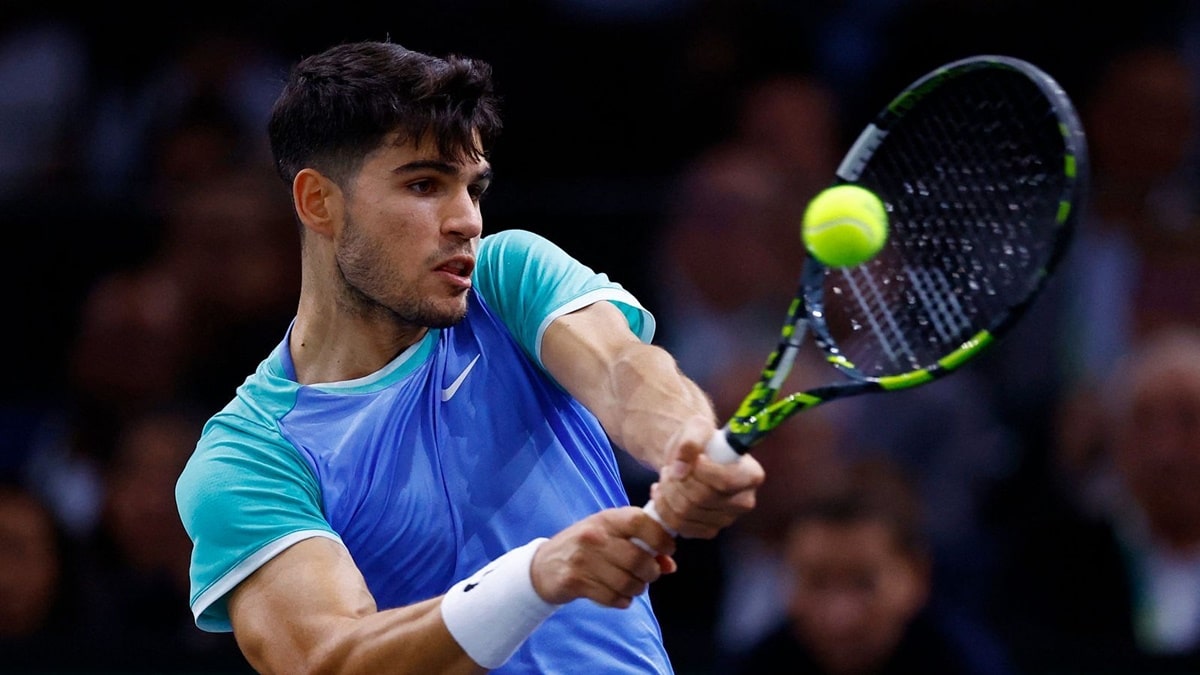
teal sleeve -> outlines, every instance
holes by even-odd
[[[610,301],[622,311],[632,331],[644,342],[652,341],[655,328],[654,316],[625,288],[573,258],[555,244],[540,235],[525,230],[506,230],[485,237],[481,242],[474,279],[475,287],[488,306],[500,317],[524,349],[541,366],[540,350],[541,338],[549,324],[557,317],[601,300]]]
[[[197,449],[176,483],[176,499],[183,525],[193,543],[190,602],[198,627],[211,631],[231,631],[227,607],[227,593],[259,567],[297,541],[314,536],[322,536],[341,541],[323,516],[320,493],[313,473],[294,448],[271,429],[226,411],[213,418],[206,426]]]

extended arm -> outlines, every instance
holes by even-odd
[[[660,471],[660,480],[652,493],[664,522],[683,536],[710,537],[754,506],[755,491],[764,478],[762,468],[752,457],[744,456],[732,464],[720,465],[704,457],[704,448],[716,429],[716,417],[709,397],[680,371],[674,358],[662,348],[639,341],[617,308],[608,302],[600,302],[558,318],[547,330],[542,343],[542,361],[557,381],[596,415],[614,443],[648,466]]]
[[[408,606],[380,611],[353,561],[341,543],[320,537],[301,541],[281,553],[240,584],[230,595],[229,610],[237,642],[252,666],[260,673],[464,674],[485,672],[449,629],[443,606],[448,596],[440,596]],[[532,559],[517,558],[518,566],[507,568],[507,574],[489,574],[478,578],[479,584],[459,600],[457,634],[467,640],[475,654],[495,653],[491,645],[501,628],[513,625],[512,588],[487,587],[497,579],[527,584],[538,597],[534,604],[560,605],[582,597],[606,606],[625,608],[662,574],[674,571],[672,539],[639,508],[607,509],[572,525],[540,545]],[[661,554],[654,557],[632,543],[634,538],[647,542]],[[489,606],[496,607],[491,616],[473,616]],[[514,647],[528,635],[508,635]],[[490,597],[501,602],[477,602]]]
[[[328,672],[351,673],[481,673],[485,670],[469,658],[449,632],[441,618],[439,597],[406,607],[377,612],[375,603],[349,553],[339,543],[325,538],[311,538],[295,544],[259,569],[238,587],[230,596],[229,609],[237,641],[251,665],[261,673],[305,673]]]

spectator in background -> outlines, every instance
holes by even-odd
[[[221,27],[192,27],[163,45],[163,51],[147,61],[126,64],[124,69],[101,79],[93,95],[89,134],[83,152],[91,190],[101,199],[143,199],[163,178],[177,178],[218,162],[270,162],[261,131],[286,65],[275,52],[271,40],[242,31],[231,24]],[[131,81],[125,81],[134,69],[146,69]],[[123,44],[113,52],[128,53]]]
[[[89,638],[96,644],[96,663],[113,672],[252,672],[229,634],[206,633],[196,628],[188,608],[191,544],[175,510],[174,483],[195,446],[206,417],[187,406],[162,405],[142,412],[127,420],[117,438],[111,460],[104,465],[101,516],[94,535],[87,540],[85,586]]]
[[[831,182],[841,152],[836,98],[822,81],[807,75],[775,75],[743,89],[735,115],[734,130],[729,137],[702,150],[684,169],[678,178],[660,236],[657,257],[649,262],[655,279],[665,343],[678,355],[685,372],[704,383],[714,378],[712,354],[727,354],[755,343],[764,355],[774,340],[797,281],[804,251],[796,229],[808,199]]]
[[[1165,41],[1120,48],[1098,64],[1088,86],[1072,91],[1087,136],[1090,170],[1088,202],[1081,213],[1074,240],[1055,278],[1025,320],[995,351],[990,359],[997,406],[1032,447],[1039,450],[1053,438],[1053,411],[1062,395],[1088,393],[1075,385],[1080,379],[1097,383],[1139,335],[1162,323],[1200,322],[1200,269],[1193,263],[1200,252],[1200,222],[1197,218],[1196,136],[1200,113],[1195,74],[1180,49]]]
[[[1154,43],[1118,52],[1103,68],[1094,90],[1085,100],[1083,114],[1092,166],[1092,197],[1081,232],[1072,280],[1077,282],[1070,337],[1079,361],[1070,364],[1069,374],[1084,377],[1103,376],[1137,336],[1176,321],[1200,322],[1200,270],[1194,263],[1200,251],[1200,220],[1197,216],[1196,140],[1200,113],[1196,77],[1182,52],[1174,46]]]
[[[805,253],[797,232],[807,200],[832,182],[844,148],[838,96],[818,77],[798,73],[773,75],[743,89],[730,138],[702,152],[680,177],[653,271],[658,285],[663,343],[678,355],[682,369],[712,390],[727,385],[724,365],[747,360],[751,366],[739,377],[725,414],[734,410],[778,339],[780,324],[795,291]],[[977,368],[911,391],[834,403],[829,412],[839,418],[842,452],[859,456],[888,455],[917,477],[922,498],[930,507],[929,527],[939,591],[972,605],[990,583],[998,543],[987,519],[990,501],[1020,459],[1016,436],[989,406],[989,387]],[[738,615],[744,620],[719,618],[726,649],[760,630],[754,620]],[[818,362],[807,375],[814,386],[840,377],[829,365]],[[778,453],[780,462],[798,460],[796,465],[772,469],[796,476],[811,468],[785,451]],[[807,438],[776,440],[762,448],[808,446]],[[637,467],[625,467],[633,486],[653,480]],[[778,614],[779,602],[761,603],[759,620]],[[652,591],[660,594],[683,581],[672,579]],[[744,573],[737,564],[716,574]],[[773,586],[752,573],[761,589]],[[731,544],[761,543],[757,537]],[[729,589],[731,603],[743,596]]]
[[[1170,42],[1156,41],[1121,47],[1097,65],[1089,86],[1073,93],[1088,137],[1091,176],[1088,202],[1060,270],[1025,320],[986,358],[993,407],[1021,438],[1026,451],[1005,492],[993,501],[993,512],[1002,518],[1004,535],[1027,540],[1029,526],[1051,519],[1074,519],[1082,514],[1102,519],[1118,480],[1111,466],[1113,455],[1094,439],[1098,428],[1091,413],[1113,394],[1103,383],[1118,359],[1159,326],[1178,324],[1200,329],[1200,273],[1195,261],[1200,253],[1200,220],[1197,216],[1196,132],[1200,117],[1196,73],[1180,49]]]
[[[1168,45],[1153,44],[1119,52],[1101,71],[1094,93],[1087,98],[1083,111],[1092,161],[1092,200],[1069,259],[1060,307],[1066,323],[1057,345],[1065,385],[1059,396],[1068,397],[1064,405],[1084,409],[1100,404],[1102,379],[1139,338],[1163,325],[1182,323],[1200,328],[1200,269],[1195,262],[1200,253],[1200,224],[1195,151],[1200,112],[1196,75],[1180,50]],[[1086,476],[1106,456],[1087,453],[1095,444],[1057,444],[1054,459],[1075,465],[1071,475]]]
[[[1200,489],[1200,329],[1164,328],[1140,339],[1104,382],[1105,397],[1098,407],[1071,407],[1064,443],[1093,445],[1091,452],[1106,459],[1094,466],[1110,467],[1109,490],[1082,494],[1071,490],[1086,482],[1068,472],[1076,465],[1060,464],[1061,503],[1049,506],[1015,547],[993,604],[1010,637],[1025,672],[1154,673],[1159,675],[1200,672]]]
[[[97,282],[86,297],[69,352],[68,385],[60,409],[46,413],[27,449],[21,465],[26,481],[48,499],[59,521],[74,538],[87,538],[99,517],[102,466],[111,455],[114,440],[124,422],[140,410],[183,394],[185,374],[194,346],[190,340],[189,316],[176,281],[160,270],[136,269],[116,271]]]
[[[788,522],[785,551],[791,579],[786,618],[764,639],[734,660],[732,672],[760,675],[775,673],[826,675],[975,675],[1011,673],[1005,648],[988,632],[934,601],[931,552],[924,529],[924,515],[919,496],[900,467],[886,460],[868,460],[849,465],[842,480],[831,481],[821,493],[805,501]]]
[[[734,138],[771,167],[785,182],[784,189],[794,194],[798,203],[804,205],[809,197],[832,182],[835,169],[843,154],[844,144],[840,99],[826,82],[816,75],[798,73],[776,74],[753,82],[742,91],[735,121]]]
[[[752,451],[768,474],[759,492],[756,507],[723,534],[719,549],[722,578],[714,627],[718,656],[741,652],[765,636],[787,613],[787,584],[789,576],[786,549],[787,530],[793,514],[845,471],[848,437],[846,407],[822,406],[800,413],[754,446]],[[728,363],[712,392],[716,406],[728,417],[736,410],[751,385],[760,375],[765,356],[746,354],[745,360]],[[799,356],[785,387],[788,391],[824,384],[817,380],[828,368],[812,350]]]
[[[278,189],[277,180],[264,163],[262,171],[237,164],[172,182],[164,188],[162,245],[151,264],[171,278],[182,299],[187,313],[191,357],[184,374],[190,397],[220,406],[244,379],[244,374],[276,341],[279,325],[286,325],[294,314],[294,297],[300,285],[298,261],[285,253],[298,247],[298,233],[286,193]]]
[[[68,385],[63,409],[49,415],[33,437],[23,468],[36,488],[51,499],[59,518],[74,536],[87,536],[98,518],[101,467],[111,455],[115,437],[126,421],[163,401],[185,398],[216,407],[230,396],[260,353],[275,342],[278,325],[287,323],[294,309],[291,297],[299,285],[298,263],[290,256],[279,254],[294,247],[297,234],[286,199],[270,175],[235,165],[215,165],[179,180],[164,181],[158,194],[162,233],[158,246],[140,263],[115,270],[98,279],[85,298],[69,354]]]
[[[953,599],[967,611],[982,612],[982,592],[993,585],[997,559],[1005,542],[992,510],[995,498],[1006,488],[1023,450],[1016,434],[990,403],[988,380],[979,364],[971,364],[952,375],[910,390],[863,397],[829,404],[846,408],[846,458],[886,457],[902,466],[916,485],[927,512],[926,526],[933,557],[933,569],[939,593]]]
[[[677,177],[653,259],[646,261],[653,283],[662,344],[676,354],[682,370],[711,391],[724,389],[716,409],[724,417],[732,413],[753,381],[774,341],[798,280],[803,251],[796,226],[808,198],[831,180],[838,160],[837,100],[819,79],[806,75],[776,74],[745,87],[731,108],[730,135],[701,150]],[[665,642],[675,656],[674,665],[681,673],[708,672],[720,652],[758,632],[762,623],[777,615],[778,602],[757,603],[749,598],[777,597],[773,543],[764,542],[752,526],[727,544],[737,551],[725,552],[727,541],[679,539],[679,558],[693,561],[686,575],[662,579],[649,590],[661,615]],[[644,500],[656,475],[626,459],[621,465],[632,500]],[[790,477],[797,473],[790,467],[808,467],[807,457],[780,455]],[[781,436],[758,449],[765,454],[773,444],[790,444]],[[741,593],[724,600],[729,584]],[[782,476],[774,484],[786,488],[789,478]]]
[[[678,542],[683,557],[692,562],[686,573],[661,579],[649,589],[659,613],[667,646],[673,650],[673,664],[680,673],[721,673],[713,668],[731,653],[740,652],[765,635],[786,613],[786,569],[783,540],[788,520],[795,509],[842,470],[843,408],[829,406],[806,411],[764,438],[751,452],[768,473],[758,492],[755,509],[745,515],[713,541],[682,539]],[[740,352],[722,355],[710,392],[721,420],[729,418],[760,373],[766,355],[743,348]],[[812,378],[826,368],[811,351],[799,357],[786,386],[801,388],[815,384]]]
[[[88,90],[88,52],[86,35],[69,21],[53,18],[29,1],[17,0],[6,4],[0,15],[0,129],[5,130],[0,136],[0,200],[5,201],[34,194],[52,193],[61,183],[76,178],[70,170],[73,142],[78,139],[77,121],[83,112]]]
[[[68,539],[56,522],[52,511],[46,503],[16,480],[4,480],[0,485],[0,672],[47,672],[80,669],[90,665],[75,607],[76,600],[71,591],[75,569]]]
[[[659,263],[654,266],[666,343],[680,355],[681,367],[704,383],[713,380],[713,368],[719,364],[711,355],[732,353],[757,337],[765,347],[771,344],[796,285],[803,251],[791,219],[800,196],[789,200],[784,181],[761,156],[742,144],[729,143],[707,150],[682,176],[675,209],[662,234]]]

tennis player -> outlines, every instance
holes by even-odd
[[[675,571],[673,535],[710,538],[752,508],[764,471],[752,457],[721,466],[702,455],[717,422],[710,401],[651,340],[655,320],[627,290],[535,234],[512,229],[483,238],[480,200],[492,179],[487,153],[501,127],[487,63],[459,57],[436,58],[385,42],[342,44],[297,63],[272,111],[268,132],[278,171],[290,188],[301,229],[302,280],[297,314],[276,348],[209,422],[176,488],[179,511],[193,543],[191,608],[201,629],[233,632],[250,665],[265,673],[435,673],[507,672],[668,673],[672,670],[646,590],[661,575]],[[613,448],[625,451],[660,474],[651,494],[665,526],[627,500]]]

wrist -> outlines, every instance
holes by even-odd
[[[546,539],[539,538],[500,556],[467,578],[453,585],[442,598],[441,609],[443,620],[451,634],[468,655],[479,664],[490,669],[497,668],[507,661],[541,623],[560,607],[542,599],[533,587],[531,569],[534,554]]]

